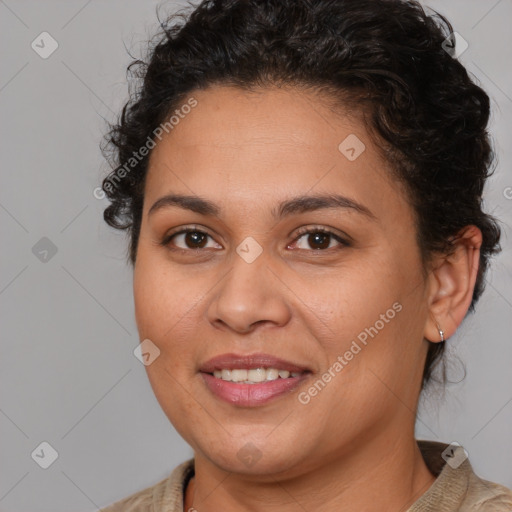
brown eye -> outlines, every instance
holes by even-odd
[[[338,242],[338,245],[345,246],[349,245],[347,241],[331,231],[321,228],[315,228],[300,232],[295,241],[295,245],[299,244],[299,240],[304,237],[305,243],[301,246],[297,247],[300,249],[317,251],[321,251],[331,249],[333,241]]]
[[[320,252],[335,248],[337,243],[339,249],[351,245],[344,239],[335,233],[324,228],[310,228],[299,233],[293,244],[299,249]],[[194,228],[185,228],[180,231],[167,235],[160,244],[171,250],[181,251],[183,252],[207,248],[208,238],[212,238],[208,233]],[[214,248],[223,248],[217,244]],[[303,238],[306,242],[299,242]]]
[[[206,232],[191,228],[188,228],[172,234],[165,237],[161,244],[172,250],[196,250],[205,248],[208,242],[208,238],[212,238]]]
[[[204,233],[196,231],[189,231],[184,234],[184,241],[188,248],[201,248],[205,246],[207,237],[208,235]]]
[[[307,241],[313,249],[326,249],[329,247],[331,239],[331,235],[323,233],[317,232],[319,233],[313,233],[308,235]]]

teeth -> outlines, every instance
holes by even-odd
[[[279,374],[278,370],[273,368],[270,368],[266,370],[266,380],[276,380],[278,377],[279,379]]]
[[[258,368],[256,369],[251,369],[247,371],[247,380],[254,382],[262,382],[266,380],[266,370],[263,368]]]
[[[287,370],[280,370],[273,368],[256,368],[252,369],[229,369],[215,370],[213,373],[215,377],[226,381],[237,382],[241,382],[249,384],[253,384],[266,381],[270,381],[282,378],[297,377],[301,375],[301,372],[290,372]]]
[[[246,369],[233,369],[235,370],[231,370],[231,381],[236,382],[241,382],[247,380],[247,376],[248,372]]]

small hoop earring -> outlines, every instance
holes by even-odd
[[[437,324],[438,332],[439,330],[440,340],[442,342],[444,342],[444,332],[439,325],[440,324]]]

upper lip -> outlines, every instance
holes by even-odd
[[[274,368],[280,370],[287,370],[291,372],[300,372],[311,371],[306,367],[268,354],[260,353],[245,355],[241,355],[233,353],[227,353],[216,356],[201,365],[199,371],[206,373],[212,373],[216,370],[229,369],[243,369],[266,368]]]

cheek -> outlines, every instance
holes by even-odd
[[[331,330],[335,333],[339,333],[344,339],[357,337],[358,334],[379,321],[381,315],[390,309],[388,317],[394,317],[395,310],[391,309],[393,305],[399,299],[403,285],[400,274],[389,269],[390,263],[382,261],[361,261],[345,269],[341,269],[337,278],[326,280],[322,286],[318,285],[315,286],[317,301],[315,307],[319,317],[331,326]],[[380,330],[385,331],[379,323]],[[383,273],[382,268],[388,269]]]
[[[134,274],[133,286],[136,320],[140,340],[149,339],[158,347],[159,354],[153,362],[145,367],[150,384],[157,399],[168,418],[185,437],[187,433],[186,428],[181,432],[180,418],[193,417],[200,414],[187,392],[188,381],[195,372],[194,344],[189,341],[194,338],[193,334],[198,322],[192,321],[194,300],[197,301],[201,294],[195,292],[186,280],[177,280],[165,265],[141,250],[137,258]]]
[[[151,251],[141,247],[138,254],[134,272],[133,294],[134,294],[135,315],[140,337],[154,339],[156,343],[165,344],[177,330],[177,325],[181,329],[196,295],[194,288],[188,278],[179,279],[174,275],[170,266],[154,255]]]
[[[404,364],[412,358],[416,358],[421,344],[421,336],[423,279],[419,262],[412,250],[410,255],[389,248],[378,253],[374,253],[366,260],[362,258],[334,283],[331,284],[328,294],[317,289],[317,313],[323,324],[329,324],[330,331],[340,335],[336,338],[331,336],[328,345],[323,345],[329,351],[331,361],[335,361],[338,355],[346,355],[351,360],[343,372],[358,380],[362,380],[360,369],[379,368],[387,375],[392,375],[396,370],[396,362],[401,360]],[[318,304],[323,304],[323,311]]]

